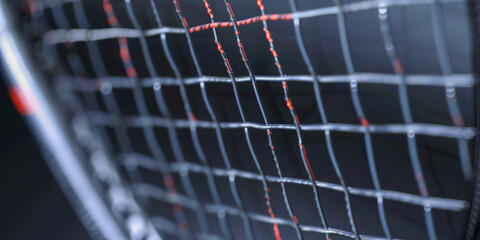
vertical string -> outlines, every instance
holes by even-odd
[[[390,25],[388,19],[388,8],[387,3],[383,2],[379,4],[378,13],[380,24],[380,28],[386,53],[390,60],[391,65],[395,73],[401,77],[401,82],[398,87],[401,107],[405,124],[410,125],[413,123],[410,107],[408,100],[408,95],[406,83],[406,79],[403,65],[396,51],[390,31]],[[407,140],[411,164],[419,192],[422,197],[429,197],[429,195],[419,157],[416,141],[415,130],[410,130],[407,134]],[[428,234],[430,239],[436,239],[436,233],[430,206],[424,206],[424,215]]]
[[[248,240],[254,239],[254,235],[249,218],[237,188],[236,183],[235,170],[231,166],[231,162],[227,155],[222,136],[221,135],[219,123],[217,121],[215,115],[207,97],[206,90],[204,84],[201,85],[202,95],[210,115],[216,126],[215,126],[217,137],[226,168],[230,170],[232,174],[229,177],[230,188],[236,204],[238,208],[242,210],[242,220]],[[185,30],[185,34],[187,38],[188,47],[193,59],[195,67],[199,76],[203,76],[200,65],[196,56],[188,29],[188,24],[186,19],[183,15],[180,5],[179,1],[175,0],[173,2],[175,6],[178,18],[181,22],[183,27]],[[239,98],[235,90],[237,105],[239,104]],[[243,113],[244,112],[240,111],[243,120]],[[248,133],[248,128],[243,129]],[[250,142],[249,138],[247,138],[247,142]],[[230,66],[227,59],[228,66]],[[221,48],[220,44],[219,51]]]
[[[449,56],[443,24],[444,23],[442,15],[441,3],[437,0],[434,0],[431,6],[431,12],[433,29],[435,44],[440,65],[443,75],[452,75],[453,71]],[[458,104],[456,90],[454,82],[450,81],[446,83],[445,94],[449,113],[452,121],[455,126],[463,128],[466,126]],[[463,138],[459,138],[458,145],[460,161],[465,180],[470,181],[472,177],[472,169],[467,139]]]
[[[330,132],[326,131],[326,136],[327,148],[333,165],[336,173],[342,185],[345,198],[347,213],[351,227],[356,239],[360,239],[359,238],[356,228],[356,225],[353,217],[348,190],[343,178],[342,174],[335,157],[330,137]],[[274,40],[268,28],[268,25],[266,21],[262,21],[264,28],[265,35],[270,47],[270,51],[273,57],[278,71],[280,76],[282,77],[286,76],[283,71],[282,66],[279,60],[279,55],[275,49]],[[293,121],[296,127],[297,135],[301,135],[300,130],[299,124],[297,121],[298,117],[289,96],[288,85],[286,81],[283,81],[284,97],[293,119]],[[257,0],[257,4],[261,12],[261,16],[265,16],[265,7],[263,4],[262,0]],[[323,109],[323,105],[321,101],[316,103]],[[324,119],[326,124],[326,115],[322,115],[322,119]],[[314,72],[314,82],[317,82],[316,75]],[[316,94],[321,94],[318,90]],[[315,85],[314,83],[314,88],[318,89]],[[280,177],[282,172],[279,172]],[[319,111],[323,113],[325,111]]]
[[[370,172],[375,189],[377,193],[377,203],[381,224],[385,234],[388,239],[392,239],[385,213],[385,208],[383,202],[383,197],[380,193],[381,191],[381,187],[375,163],[373,148],[370,132],[370,124],[364,113],[359,97],[358,90],[358,84],[354,77],[355,71],[351,57],[348,41],[344,15],[340,0],[332,0],[339,10],[337,14],[337,20],[339,33],[343,56],[347,69],[348,73],[351,77],[350,84],[351,95],[355,111],[361,123],[364,127],[364,135],[365,145]]]

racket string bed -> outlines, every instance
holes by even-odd
[[[301,240],[311,233],[326,239],[396,239],[385,201],[407,204],[422,208],[427,236],[431,239],[439,239],[439,233],[432,210],[451,212],[468,212],[469,200],[434,196],[427,187],[426,170],[422,166],[418,136],[457,140],[460,169],[467,182],[473,176],[469,143],[476,138],[477,128],[467,124],[460,111],[457,88],[470,89],[476,87],[476,76],[472,74],[454,74],[448,51],[441,12],[442,4],[466,2],[461,0],[438,1],[434,0],[381,0],[347,1],[333,0],[330,6],[300,11],[301,0],[285,0],[287,13],[270,13],[271,0],[250,0],[257,4],[250,17],[237,21],[236,1],[173,1],[148,0],[143,10],[152,16],[150,29],[144,29],[144,17],[138,15],[137,4],[130,0],[118,1],[106,0],[93,4],[85,0],[28,0],[26,5],[33,22],[46,22],[48,31],[42,30],[42,44],[55,52],[58,62],[67,62],[64,70],[55,69],[54,83],[63,91],[84,96],[73,103],[83,110],[72,113],[82,115],[99,136],[114,162],[126,172],[125,181],[144,215],[161,237],[187,239],[238,239],[238,231],[247,239],[259,239],[266,234],[278,240],[291,236]],[[434,42],[442,74],[408,74],[392,37],[391,9],[425,5],[431,8]],[[347,15],[361,12],[374,12],[385,53],[393,73],[364,73],[356,71],[349,39]],[[378,149],[373,140],[374,134],[396,134],[405,136],[410,164],[418,194],[388,190],[381,186],[376,153]],[[321,75],[306,39],[309,32],[319,30],[304,27],[303,21],[331,16],[336,19],[340,51],[346,70],[345,74]],[[369,175],[374,188],[360,188],[348,184],[341,160],[334,148],[335,133],[361,134]],[[397,87],[403,123],[378,124],[370,120],[359,91],[363,84]],[[415,122],[407,88],[414,86],[443,88],[452,125]],[[331,120],[322,88],[324,84],[348,84],[357,123],[338,123]],[[304,135],[314,132],[324,139],[328,156],[338,183],[325,182],[310,162],[318,157],[309,152]],[[262,24],[262,32],[257,33],[262,45],[270,55],[268,64],[275,66],[276,75],[256,75],[250,61],[256,56],[243,34],[244,28]],[[288,54],[277,41],[274,29],[281,25],[293,28],[293,39],[299,50],[299,58],[307,71],[304,75],[288,75]],[[352,197],[367,198],[376,202],[381,232],[377,235],[363,234],[358,223],[363,220],[356,215]],[[310,83],[320,123],[304,123],[297,109],[301,103],[295,101],[289,83]],[[288,160],[300,162],[305,172],[294,178],[284,173],[289,171],[282,165],[278,141],[274,136],[277,131],[292,133],[298,158]],[[220,84],[233,92],[234,108],[241,121],[225,120],[217,111],[209,87]],[[257,85],[266,83],[282,87],[283,108],[290,114],[290,120],[277,123],[265,103],[266,93]],[[325,210],[326,190],[341,193],[348,224],[343,228],[333,227]],[[196,45],[197,38],[206,38],[207,31],[213,31],[209,38],[217,51],[206,53],[221,60],[226,76],[207,76],[203,61],[205,52]],[[309,202],[317,224],[305,223],[296,214],[298,206],[290,199],[296,198],[289,188],[310,187]],[[233,141],[243,141],[256,171],[239,170],[231,151],[229,131],[240,131]],[[260,194],[262,213],[249,208],[249,202],[240,182],[248,180],[260,184],[260,190],[250,194]],[[223,167],[215,166],[200,134],[205,130],[213,131],[215,151],[219,151]],[[85,5],[102,8],[108,27],[97,27],[87,16]],[[130,90],[137,114],[127,114],[115,91]],[[264,131],[263,140],[271,155],[260,155],[252,139],[256,130]],[[137,151],[129,129],[140,130],[149,153]],[[99,41],[116,41],[117,55],[105,57]],[[156,65],[157,51],[161,51],[172,76],[163,75]],[[164,90],[167,86],[177,88],[179,100],[173,109]],[[226,202],[218,181],[226,177],[233,205]],[[107,60],[121,62],[123,74],[110,73]],[[243,85],[251,86],[253,108],[245,103]],[[171,36],[182,39],[187,47],[180,53],[173,46]],[[146,170],[160,174],[162,183],[156,184],[147,180]],[[170,218],[155,211],[157,206],[169,207]],[[201,187],[191,178],[200,175],[206,179],[206,186]],[[265,172],[266,162],[272,162],[277,176]],[[251,109],[258,109],[260,123],[249,118]],[[189,14],[193,5],[202,7],[198,17]],[[178,61],[178,54],[188,55],[192,64]],[[199,88],[200,101],[196,102],[190,87]],[[167,15],[175,19],[177,25],[164,25]],[[257,224],[268,225],[268,233],[259,233]],[[276,213],[278,204],[286,209],[286,217]],[[281,195],[272,195],[271,187],[278,184]],[[187,64],[192,65],[193,76],[183,72]],[[147,102],[146,90],[153,92],[153,102]],[[206,191],[213,201],[202,200],[202,191]],[[67,18],[65,10],[73,8],[74,18]],[[235,48],[225,48],[227,40],[234,41]],[[153,48],[150,42],[154,37],[160,48]],[[87,51],[81,53],[77,44],[84,44]],[[197,112],[198,105],[204,106],[205,114]],[[181,118],[172,113],[182,111],[186,117]],[[158,128],[166,129],[166,134],[158,134]],[[185,131],[190,144],[184,144]],[[150,109],[153,104],[160,115]],[[196,119],[203,114],[209,119]],[[193,154],[199,162],[189,159]],[[227,16],[220,21],[217,16]],[[110,128],[114,129],[112,134],[107,133]],[[201,23],[197,19],[209,19]],[[241,71],[248,76],[237,75]],[[48,10],[52,21],[46,16]]]

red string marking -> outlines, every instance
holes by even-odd
[[[402,62],[401,62],[396,54],[395,53],[395,58],[396,60],[394,62],[394,69],[396,73],[403,74],[404,70]]]
[[[287,106],[290,110],[294,110],[293,104],[290,98],[287,100],[286,101]],[[286,81],[285,84],[286,86]]]
[[[26,94],[21,87],[17,86],[11,86],[9,89],[9,96],[17,110],[20,114],[25,115],[33,115],[36,111],[36,107],[31,104],[28,100],[25,95]],[[39,103],[34,103],[35,106]]]
[[[261,10],[265,10],[265,8],[263,4],[262,0],[257,0],[257,4]]]
[[[128,45],[128,39],[125,37],[118,38],[119,44],[119,53],[126,71],[127,76],[131,78],[135,78],[138,76],[135,68],[132,61]],[[119,27],[119,23],[117,18],[113,10],[113,7],[109,0],[103,0],[103,7],[105,12],[107,16],[108,22],[111,27]],[[171,176],[167,176],[163,178],[163,180],[165,185],[168,193],[173,194],[177,193],[174,180]],[[183,207],[177,203],[172,205],[172,211],[175,213],[183,213]],[[184,230],[189,228],[188,222],[183,220],[179,223],[179,227]],[[196,118],[192,113],[194,119]]]
[[[455,125],[459,127],[463,128],[465,127],[465,123],[462,115],[457,113],[453,114],[452,118]]]
[[[237,26],[241,26],[263,21],[268,21],[287,20],[291,20],[292,18],[291,13],[287,13],[289,14],[274,14],[259,16],[254,17],[243,20],[237,21]],[[192,27],[189,28],[189,32],[192,33],[199,32],[203,30],[212,29],[210,28],[228,27],[232,27],[234,23],[230,22],[213,22],[215,23],[210,23]],[[208,6],[206,2],[205,7],[207,8],[207,12],[213,19],[213,14],[209,4]]]
[[[225,60],[226,60],[228,65],[229,71],[231,74],[233,72],[229,61],[228,58],[225,58]]]
[[[177,12],[180,13],[182,13],[182,10],[178,1],[176,0],[173,1],[177,8]],[[187,28],[189,26],[187,21],[185,17],[182,16],[182,20],[184,23]]]
[[[214,42],[217,44],[217,48],[222,55],[224,52],[222,45],[218,42]]]
[[[176,12],[182,12],[179,2],[176,0],[174,0],[174,3],[177,7],[178,11]]]
[[[119,39],[120,43],[120,55],[122,60],[125,61],[130,61],[131,59],[128,49],[123,46],[127,44],[127,42],[125,38],[121,38]]]
[[[220,42],[219,42],[215,40],[215,44],[217,45],[217,48],[221,55],[223,55],[224,58],[228,68],[228,73],[232,73],[233,72],[229,61],[226,55]],[[212,18],[210,19],[214,19],[214,15],[209,3],[205,0],[203,0],[205,7],[207,10],[208,15]],[[216,22],[218,23],[213,23],[207,24],[211,26],[211,28],[216,28],[220,25],[225,25],[232,24],[227,22],[220,23]],[[201,26],[198,26],[194,28],[199,30],[196,31],[200,31]],[[191,33],[193,28],[189,28]],[[230,25],[233,26],[233,25],[234,24]]]
[[[298,125],[299,124],[300,126],[300,122],[297,114],[295,114],[295,118]]]
[[[120,46],[120,54],[121,56],[126,69],[127,76],[131,78],[133,78],[137,77],[137,73],[135,67],[134,69],[133,64],[131,61],[130,53],[129,51],[127,38],[123,37],[121,38],[119,38]]]
[[[168,177],[164,177],[164,183],[167,188],[167,190],[169,193],[176,194],[177,192],[173,178],[170,176],[166,176]],[[173,204],[172,211],[175,212],[183,212],[183,207],[177,203],[175,204]],[[179,223],[181,229],[188,229],[188,223],[184,221],[183,221]]]
[[[204,3],[207,10],[207,12],[211,18],[214,18],[213,12],[210,7],[210,4],[205,0],[204,1]]]
[[[24,5],[25,11],[29,16],[31,19],[39,10],[40,9],[38,4],[37,1],[33,0],[34,1],[28,1],[24,2]]]
[[[282,239],[280,231],[277,223],[275,223],[274,226],[274,230],[275,236],[277,240],[281,240]],[[275,217],[275,216],[272,212],[272,214],[270,214],[270,216],[273,220]]]
[[[420,184],[420,195],[423,196],[428,196],[428,192],[424,183],[424,179],[422,174],[421,173],[417,173],[416,175],[415,173],[415,177],[417,181],[418,182],[423,184]]]
[[[280,76],[284,76],[283,70],[279,59],[279,55],[276,51],[273,43],[274,41],[271,33],[268,29],[268,27],[265,21],[270,20],[274,21],[279,20],[291,20],[291,14],[281,15],[273,14],[275,15],[266,15],[264,11],[265,7],[262,0],[257,0],[257,5],[261,11],[262,15],[259,19],[263,21],[265,36],[268,42],[270,47],[269,49],[274,59],[274,62],[277,67]],[[286,81],[282,81],[282,85],[283,87],[285,100],[286,104],[289,109],[292,116],[294,116],[294,121],[296,121],[296,126],[300,125],[299,117],[296,112],[291,99],[289,95],[288,85]],[[309,171],[314,181],[316,181],[307,156],[306,150],[304,145],[302,143],[301,147],[303,151],[303,155],[308,166]],[[297,217],[293,214],[293,219],[297,225],[299,223]],[[274,226],[274,230],[277,227],[279,226]],[[246,23],[248,24],[251,22],[249,21]]]
[[[203,0],[207,12],[211,19],[212,23],[202,25],[190,28],[189,31],[191,33],[211,28],[226,27],[232,27],[234,23],[230,22],[214,22],[214,15],[207,0]],[[222,46],[216,39],[215,41],[218,50],[224,59],[228,69],[229,74],[233,73],[233,72],[226,54],[225,53]],[[268,209],[268,213],[273,220],[275,216],[273,209],[271,205],[271,198],[268,193],[270,190],[267,186],[265,195],[266,201],[266,205]],[[265,19],[269,19],[264,17],[254,17],[256,18],[252,18],[237,22],[237,26],[248,24],[259,21],[260,18]],[[277,223],[273,223],[273,228],[275,236],[277,240],[282,240],[279,228]],[[242,60],[245,62],[248,62],[243,44],[240,40],[239,40],[238,45],[242,52]],[[227,3],[231,16],[233,22],[235,18],[232,7],[231,7],[230,3]],[[279,16],[269,17],[273,20],[277,20],[281,18],[285,19],[292,17],[286,15],[282,17]],[[276,147],[269,143],[269,145],[273,150]],[[238,38],[239,34],[238,29],[235,33]],[[267,131],[268,135],[272,135],[272,131]]]
[[[218,41],[215,41],[215,42],[217,46],[217,48],[222,55],[223,55],[228,67],[228,72],[231,73],[233,72],[229,61],[228,58],[227,58],[222,46]]]
[[[236,22],[234,13],[230,3],[227,3],[229,9],[229,13],[231,16],[231,26],[236,23],[236,26],[241,26],[246,24],[250,24],[251,22],[273,20],[277,20],[281,17],[277,14],[266,16],[268,15],[262,15],[262,16],[244,20]],[[235,34],[236,35],[239,47],[241,51],[242,59],[248,66],[248,61],[243,44],[240,37],[240,33],[237,28]],[[268,193],[268,189],[266,189],[266,195],[265,193],[266,203],[270,217],[270,218],[275,219],[275,215],[272,207],[271,198]],[[275,222],[273,225],[273,229],[275,234],[276,240],[282,240],[281,234],[277,223]],[[291,14],[285,14],[283,18],[291,18]],[[270,142],[269,144],[272,150],[276,147]]]
[[[188,229],[189,225],[188,222],[184,221],[183,220],[180,224],[180,228],[183,229]]]
[[[190,114],[192,122],[195,122],[196,121],[196,117],[194,113],[193,112]]]
[[[227,3],[227,4],[230,9],[230,13],[231,13],[233,18],[235,18],[235,16],[232,8],[230,4],[231,3]]]
[[[126,73],[128,77],[133,78],[138,77],[137,72],[133,65],[128,45],[128,41],[126,37],[120,37],[122,38],[118,38],[119,44],[119,53],[125,68]],[[107,16],[108,22],[111,27],[118,27],[119,23],[117,18],[114,12],[113,7],[109,0],[103,0],[103,7],[105,12]]]
[[[103,5],[104,11],[105,11],[107,15],[107,19],[110,26],[116,26],[118,23],[118,21],[113,11],[113,7],[109,0],[105,0],[103,1]]]
[[[275,236],[277,240],[282,240],[279,228],[277,223],[274,223],[274,230]],[[268,207],[268,212],[271,218],[274,219],[276,217],[271,206],[270,201],[269,202],[267,199],[266,204]],[[267,190],[269,191],[268,187]],[[267,197],[267,195],[264,196]]]
[[[361,118],[360,120],[362,125],[365,127],[369,127],[370,125],[369,121],[365,118]]]
[[[244,47],[242,43],[238,43],[238,44],[241,49],[243,53],[242,60],[244,61],[248,61],[248,59],[247,59]]]
[[[306,152],[305,146],[302,143],[302,147],[305,158],[307,164],[311,175],[314,181],[316,182],[315,176],[310,165]]]

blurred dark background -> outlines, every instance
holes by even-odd
[[[34,138],[29,130],[25,120],[15,109],[8,96],[8,89],[0,78],[0,208],[0,239],[89,239],[90,237],[72,209],[49,169]]]

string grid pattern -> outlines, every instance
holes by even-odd
[[[394,239],[386,213],[384,200],[397,201],[422,207],[426,229],[430,239],[438,239],[432,209],[451,211],[467,211],[470,204],[466,201],[446,198],[433,197],[429,194],[417,146],[417,135],[450,138],[457,140],[462,173],[467,180],[473,176],[468,141],[474,139],[477,133],[475,128],[466,126],[457,99],[456,88],[471,88],[476,86],[475,76],[466,74],[454,75],[447,51],[440,6],[450,2],[463,2],[459,0],[438,1],[434,0],[374,0],[343,4],[340,0],[332,0],[332,6],[304,11],[298,9],[299,0],[288,0],[291,13],[269,15],[263,0],[256,0],[256,16],[239,21],[229,0],[217,1],[215,5],[222,5],[230,21],[217,22],[211,0],[201,0],[204,13],[209,16],[210,23],[190,27],[188,16],[182,8],[184,0],[175,0],[171,2],[181,27],[165,26],[162,21],[160,1],[148,0],[156,25],[153,29],[143,29],[135,12],[131,0],[122,1],[126,14],[124,21],[119,21],[114,5],[119,3],[109,0],[102,0],[102,7],[110,28],[92,29],[86,16],[84,6],[80,0],[47,1],[27,1],[27,9],[32,17],[37,18],[41,10],[50,9],[55,27],[43,35],[43,43],[48,46],[63,45],[72,51],[66,61],[74,76],[60,73],[57,77],[60,89],[83,94],[86,109],[83,113],[93,126],[101,126],[99,134],[106,146],[119,142],[120,150],[114,160],[124,167],[131,182],[131,190],[147,214],[155,199],[170,205],[174,221],[162,216],[149,215],[160,235],[177,237],[181,239],[212,238],[234,239],[235,227],[229,224],[229,216],[239,217],[246,239],[256,239],[254,225],[258,222],[270,224],[273,236],[278,240],[282,239],[281,226],[292,227],[297,239],[304,239],[306,232],[320,233],[323,239],[334,239],[338,236],[355,239]],[[443,75],[406,75],[390,31],[389,14],[390,7],[425,4],[431,8],[435,45]],[[351,55],[345,19],[347,13],[376,9],[382,42],[394,74],[357,73]],[[372,135],[377,133],[402,134],[407,139],[410,162],[419,195],[383,189],[378,174]],[[304,39],[306,29],[301,26],[302,19],[336,15],[342,55],[347,69],[347,75],[320,76],[316,71]],[[358,188],[347,185],[335,151],[332,131],[362,134],[373,189]],[[362,83],[397,85],[404,124],[371,124],[360,100],[359,89]],[[448,110],[453,126],[417,123],[413,119],[407,89],[409,85],[436,86],[444,87]],[[292,20],[295,38],[304,65],[308,71],[307,75],[287,75],[281,63],[282,49],[277,49],[268,23]],[[321,89],[321,83],[348,83],[355,113],[360,124],[342,124],[329,121]],[[271,62],[278,72],[278,76],[261,76],[255,74],[248,59],[253,57],[242,40],[242,26],[262,23],[265,44],[271,55]],[[317,179],[309,160],[309,152],[304,143],[303,134],[323,131],[329,157],[339,184],[323,182]],[[272,131],[294,131],[300,158],[290,161],[301,161],[308,179],[284,177]],[[228,77],[205,76],[192,39],[202,31],[212,31],[213,41],[223,62]],[[291,99],[288,83],[298,81],[312,84],[316,106],[322,122],[317,124],[302,124],[295,107],[298,103]],[[362,234],[358,228],[351,199],[353,195],[375,199],[383,235],[373,236]],[[231,86],[241,121],[221,122],[213,107],[207,89],[209,83],[220,83]],[[265,108],[257,82],[270,82],[282,85],[284,105],[291,117],[291,123],[273,124]],[[257,172],[249,172],[234,168],[223,133],[227,129],[241,130]],[[321,188],[342,193],[350,230],[337,229],[330,226],[322,204]],[[318,215],[320,222],[314,226],[305,224],[296,215],[286,184],[311,187],[313,203],[312,214]],[[265,214],[253,213],[247,209],[238,187],[238,178],[261,182]],[[102,60],[101,51],[97,41],[117,39],[119,48],[118,55],[122,63],[125,76],[111,76]],[[168,40],[169,34],[185,37],[195,70],[196,77],[184,76]],[[237,76],[219,37],[219,28],[231,28],[247,76]],[[199,129],[212,129],[215,133],[215,139],[225,168],[212,167],[198,134]],[[239,88],[242,83],[250,83],[263,123],[254,123],[247,119]],[[174,77],[163,76],[158,73],[146,38],[157,37]],[[178,86],[186,119],[174,118],[162,89],[169,86]],[[122,107],[113,92],[118,89],[132,90],[138,115],[128,116],[122,114]],[[203,105],[208,112],[209,120],[196,120],[187,86],[199,86]],[[272,159],[261,159],[253,145],[251,134],[252,130],[263,130]],[[128,39],[138,40],[149,78],[139,78]],[[128,133],[128,128],[141,128],[151,157],[135,151]],[[201,202],[191,177],[193,173],[205,175],[212,203]],[[274,210],[270,184],[280,184],[282,203],[287,210],[288,218],[278,217]],[[178,133],[179,129],[186,129],[191,140],[194,153],[201,163],[191,163],[188,159]],[[76,42],[84,42],[95,76],[88,76],[80,58],[74,51]],[[215,177],[227,177],[235,207],[224,203]],[[155,127],[164,127],[176,162],[168,161]],[[143,89],[153,89],[155,102],[162,116],[154,116],[147,106]],[[163,187],[147,183],[141,169],[153,170],[162,176]],[[271,176],[265,173],[261,163],[265,161],[273,161],[278,176]],[[215,215],[219,223],[221,235],[215,235],[208,217],[209,213]],[[77,28],[72,29],[65,12],[65,5],[72,7]],[[197,233],[191,226],[187,211],[192,211],[198,225]],[[99,91],[107,111],[102,111],[96,95]],[[114,140],[106,133],[107,126],[114,128]],[[125,28],[119,23],[129,21],[133,28]],[[185,194],[178,192],[177,185],[185,190]],[[180,175],[179,182],[174,181],[174,174]]]

